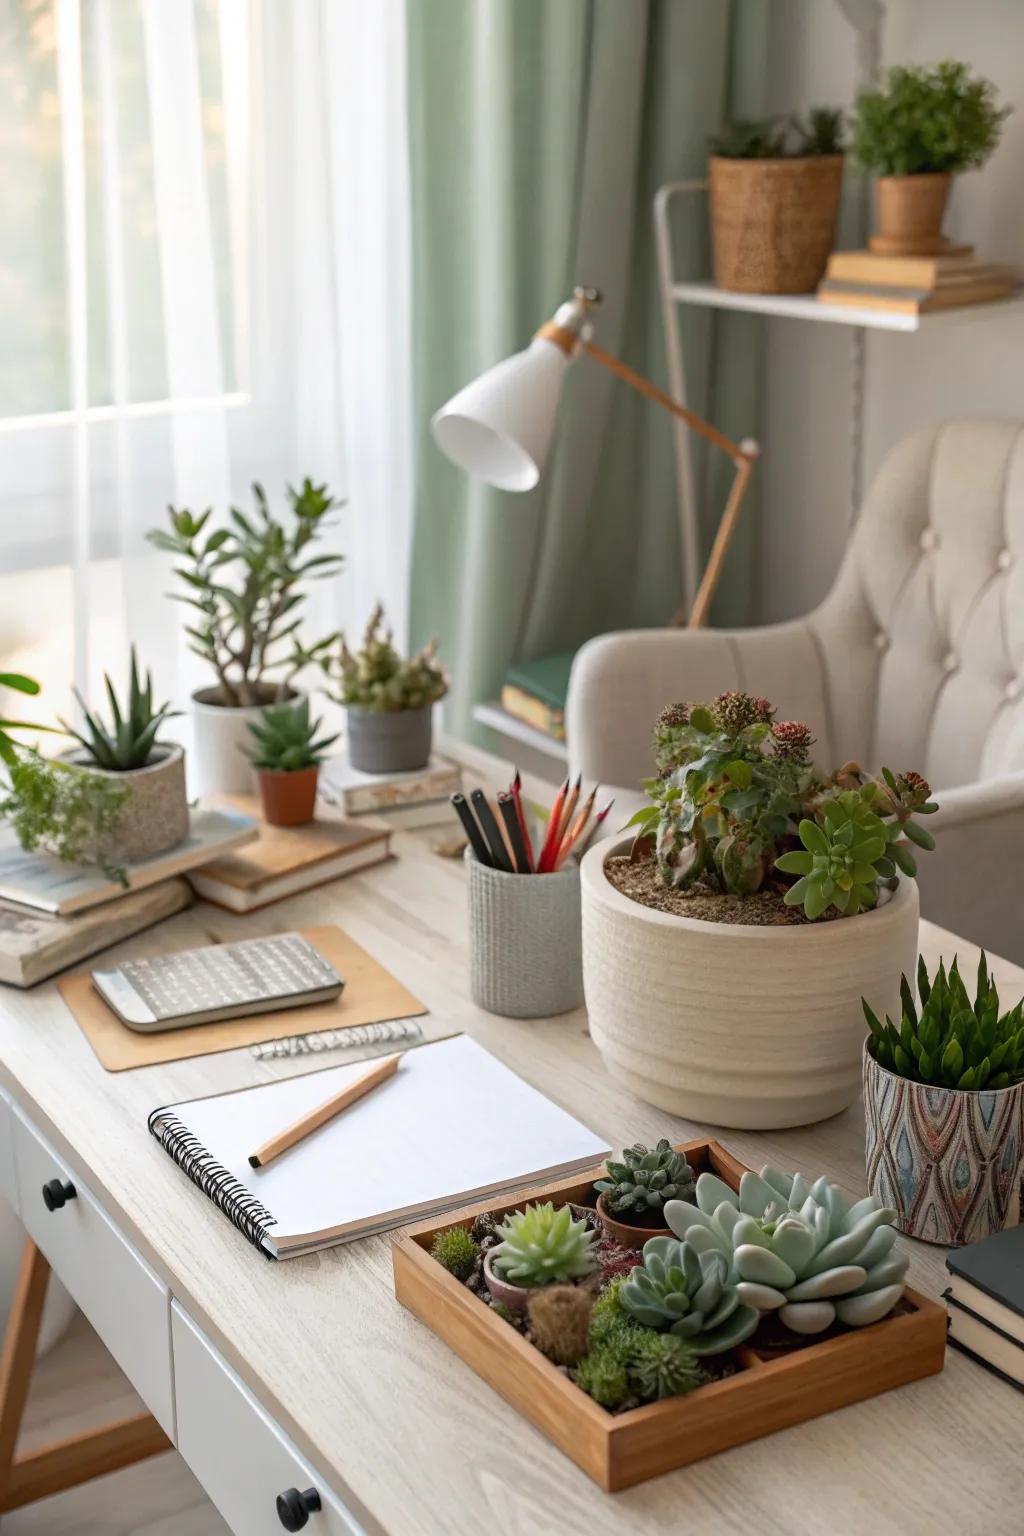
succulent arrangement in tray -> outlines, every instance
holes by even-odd
[[[436,1233],[430,1250],[433,1258],[565,1373],[577,1387],[614,1415],[650,1402],[685,1395],[735,1372],[739,1346],[775,1351],[798,1348],[807,1341],[877,1322],[895,1309],[903,1294],[908,1260],[895,1252],[894,1211],[872,1196],[852,1203],[823,1176],[813,1181],[770,1167],[743,1173],[736,1191],[713,1171],[695,1176],[684,1155],[663,1142],[653,1149],[631,1146],[594,1186],[593,1194],[624,1216],[654,1210],[668,1231],[631,1246],[611,1234],[597,1209],[576,1203],[533,1202],[511,1209],[499,1223],[489,1212]]]

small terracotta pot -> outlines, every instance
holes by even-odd
[[[492,1260],[493,1248],[484,1255],[483,1270],[484,1279],[492,1299],[507,1306],[513,1314],[525,1314],[530,1296],[544,1287],[522,1287],[502,1279],[493,1269]]]
[[[257,774],[265,823],[274,826],[294,826],[311,822],[314,817],[319,767],[313,767],[289,771],[258,770]]]
[[[875,181],[875,194],[878,217],[878,234],[870,238],[870,248],[880,254],[905,255],[941,253],[950,243],[942,236],[942,225],[951,184],[950,173],[925,173],[913,175],[882,177]]]
[[[601,1222],[607,1234],[621,1246],[636,1251],[641,1251],[650,1238],[661,1236],[675,1236],[667,1225],[656,1225],[644,1226],[620,1220],[609,1212],[605,1195],[603,1191],[598,1197],[596,1209]]]

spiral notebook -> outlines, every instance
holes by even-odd
[[[610,1150],[597,1136],[538,1092],[467,1036],[459,1035],[406,1050],[393,1077],[264,1168],[251,1169],[247,1157],[269,1137],[338,1092],[366,1070],[366,1062],[347,1064],[260,1086],[154,1110],[148,1128],[184,1172],[267,1258],[285,1259],[343,1243],[466,1203],[598,1165]]]

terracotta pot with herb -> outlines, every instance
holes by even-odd
[[[307,823],[314,818],[319,767],[327,748],[336,740],[336,736],[316,738],[323,720],[310,721],[308,699],[302,698],[300,702],[264,709],[258,719],[249,723],[248,731],[255,744],[245,750],[256,771],[265,822],[275,826],[293,826]]]
[[[881,89],[862,94],[856,102],[852,148],[860,167],[876,176],[877,235],[871,237],[870,247],[879,253],[895,255],[940,254],[951,246],[941,231],[953,174],[982,166],[998,144],[1003,122],[1011,109],[998,107],[993,83],[972,74],[964,63],[946,61],[934,67],[898,66],[889,70]]]

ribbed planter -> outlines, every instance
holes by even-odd
[[[648,1103],[699,1122],[736,1128],[776,1128],[813,1123],[844,1110],[858,1096],[865,1025],[861,995],[881,1014],[897,1010],[901,973],[912,974],[917,958],[919,905],[916,882],[904,878],[890,898],[872,911],[833,921],[781,927],[760,927],[703,921],[650,910],[623,895],[606,879],[604,861],[629,850],[629,841],[593,846],[582,862],[583,977],[591,1034],[611,1074]]]
[[[176,745],[159,745],[152,750],[151,760],[144,768],[115,772],[97,767],[84,752],[76,749],[63,755],[65,761],[127,789],[130,794],[118,813],[110,834],[102,841],[102,848],[86,850],[91,854],[99,852],[112,863],[117,865],[153,857],[175,846],[189,834],[189,817],[183,748]]]
[[[199,690],[193,694],[194,746],[191,756],[191,787],[193,795],[200,797],[215,794],[253,794],[255,787],[255,777],[252,765],[245,753],[254,744],[249,728],[250,723],[259,719],[264,708],[285,702],[294,702],[300,695],[292,689],[279,699],[276,687],[267,687],[257,703],[243,707],[227,706],[219,702],[219,688],[212,687]]]
[[[711,156],[709,162],[709,190],[715,282],[728,290],[759,293],[797,293],[813,291],[822,277],[833,245],[843,176],[843,155],[747,159]]]
[[[968,1092],[914,1083],[879,1066],[865,1045],[862,1054],[866,1132],[866,1168],[869,1191],[897,1211],[896,1225],[909,1236],[948,1246],[974,1242],[1017,1222],[1024,1160],[1024,1084],[989,1092]]]
[[[348,755],[351,766],[365,773],[384,774],[416,770],[428,764],[432,738],[432,706],[428,705],[418,709],[383,711],[369,711],[349,704],[346,709],[348,737]]]
[[[574,859],[556,873],[542,875],[514,874],[484,866],[467,850],[471,996],[479,1006],[504,1017],[542,1018],[570,1011],[583,1002],[580,917],[580,875]]]

